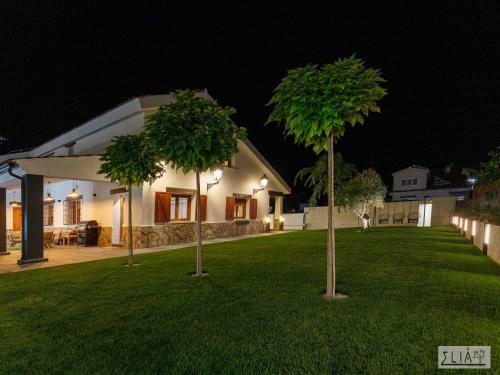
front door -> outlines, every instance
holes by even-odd
[[[20,207],[12,207],[13,213],[13,231],[21,231],[22,227],[22,208]]]
[[[112,245],[122,245],[122,241],[121,236],[122,236],[123,218],[123,196],[120,196],[113,199],[113,215],[112,238]]]

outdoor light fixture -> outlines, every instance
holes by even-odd
[[[207,191],[212,187],[216,185],[220,182],[223,173],[221,169],[217,169],[213,172],[214,182],[210,183],[207,183]]]
[[[50,186],[51,182],[49,180],[48,183],[48,193],[46,197],[44,198],[44,202],[49,202],[47,203],[54,202],[55,200],[55,198],[51,195],[50,190]]]
[[[468,219],[465,219],[464,226],[464,232],[467,232],[468,226]]]
[[[476,235],[476,221],[474,221],[473,220],[472,225],[471,235],[474,236]]]
[[[459,228],[462,229],[463,225],[463,220],[461,217],[459,220]]]
[[[67,195],[67,199],[70,200],[79,199],[80,195],[76,190],[76,184],[74,179],[73,182],[73,187],[72,192]]]
[[[266,175],[264,173],[260,180],[260,184],[261,188],[257,189],[253,189],[253,195],[254,195],[258,192],[263,190],[267,187],[268,181],[268,179]]]
[[[471,177],[470,176],[467,180],[468,183],[472,185],[473,185],[477,182],[477,178]]]
[[[486,255],[488,251],[488,246],[490,239],[491,224],[486,224],[485,228],[484,228],[483,247],[483,254],[485,254]]]
[[[13,191],[13,201],[10,201],[9,204],[11,207],[21,207],[22,205],[23,204],[19,201],[16,201],[15,195],[15,191]]]

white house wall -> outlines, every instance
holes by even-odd
[[[398,191],[415,190],[426,189],[427,185],[427,178],[428,170],[424,169],[416,168],[409,168],[393,173],[393,191]],[[404,186],[401,185],[401,181],[405,179],[409,179],[412,178],[417,178],[418,180],[416,185]]]
[[[111,227],[113,222],[113,195],[110,194],[110,190],[119,187],[118,184],[106,182],[76,181],[77,187],[77,191],[82,195],[81,220],[89,220],[93,219],[97,220],[100,226],[107,227]],[[52,182],[50,188],[51,195],[55,198],[54,207],[54,222],[53,227],[73,227],[76,225],[64,225],[63,220],[63,202],[68,194],[72,191],[73,185],[73,180],[65,180],[67,181]],[[142,196],[142,187],[133,189],[133,208],[133,225],[140,225],[142,214],[142,208],[141,204]],[[7,190],[7,229],[12,231],[12,208],[8,203],[14,199],[14,191],[16,200],[20,201],[21,194],[20,189]],[[127,193],[121,193],[125,198],[124,202],[123,221],[127,227],[128,219],[127,201],[128,197]],[[44,183],[44,197],[48,192],[48,184]]]
[[[213,177],[211,171],[200,174],[201,190],[201,194],[207,195],[207,222],[220,222],[225,221],[225,205],[227,196],[233,196],[233,193],[253,195],[253,188],[260,188],[260,179],[266,171],[254,161],[245,153],[245,152],[241,152],[236,155],[234,168],[224,168],[222,180],[207,192],[207,182],[213,182]],[[165,192],[167,187],[171,188],[196,189],[196,182],[194,173],[185,174],[169,168],[163,177],[157,180],[152,185],[145,184],[143,188],[143,197],[142,220],[142,225],[154,225],[155,193],[158,191]],[[257,220],[264,218],[268,213],[269,209],[269,199],[268,190],[275,191],[279,191],[277,184],[268,173],[269,183],[266,190],[258,192],[253,198],[257,198]],[[191,210],[191,219],[195,220],[195,201],[193,198]],[[247,218],[249,214],[249,207],[247,202]]]

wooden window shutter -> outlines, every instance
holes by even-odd
[[[171,194],[164,192],[156,192],[155,199],[155,223],[170,222],[170,214]]]
[[[207,211],[207,195],[200,195],[201,201],[201,219],[202,221],[206,221]],[[196,221],[197,216],[197,212],[196,210],[195,219]]]
[[[251,220],[255,220],[257,217],[257,199],[253,198],[251,199],[250,200],[250,218]]]
[[[234,214],[235,198],[233,197],[226,197],[226,220],[233,220],[234,218]]]

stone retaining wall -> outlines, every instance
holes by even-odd
[[[141,228],[141,247],[150,247],[175,244],[193,242],[196,240],[195,230],[196,222],[182,223],[177,222],[175,223],[167,223],[163,225],[145,226]],[[204,240],[237,236],[267,232],[269,231],[269,224],[262,223],[261,221],[247,220],[237,220],[217,223],[202,223],[202,237]]]

